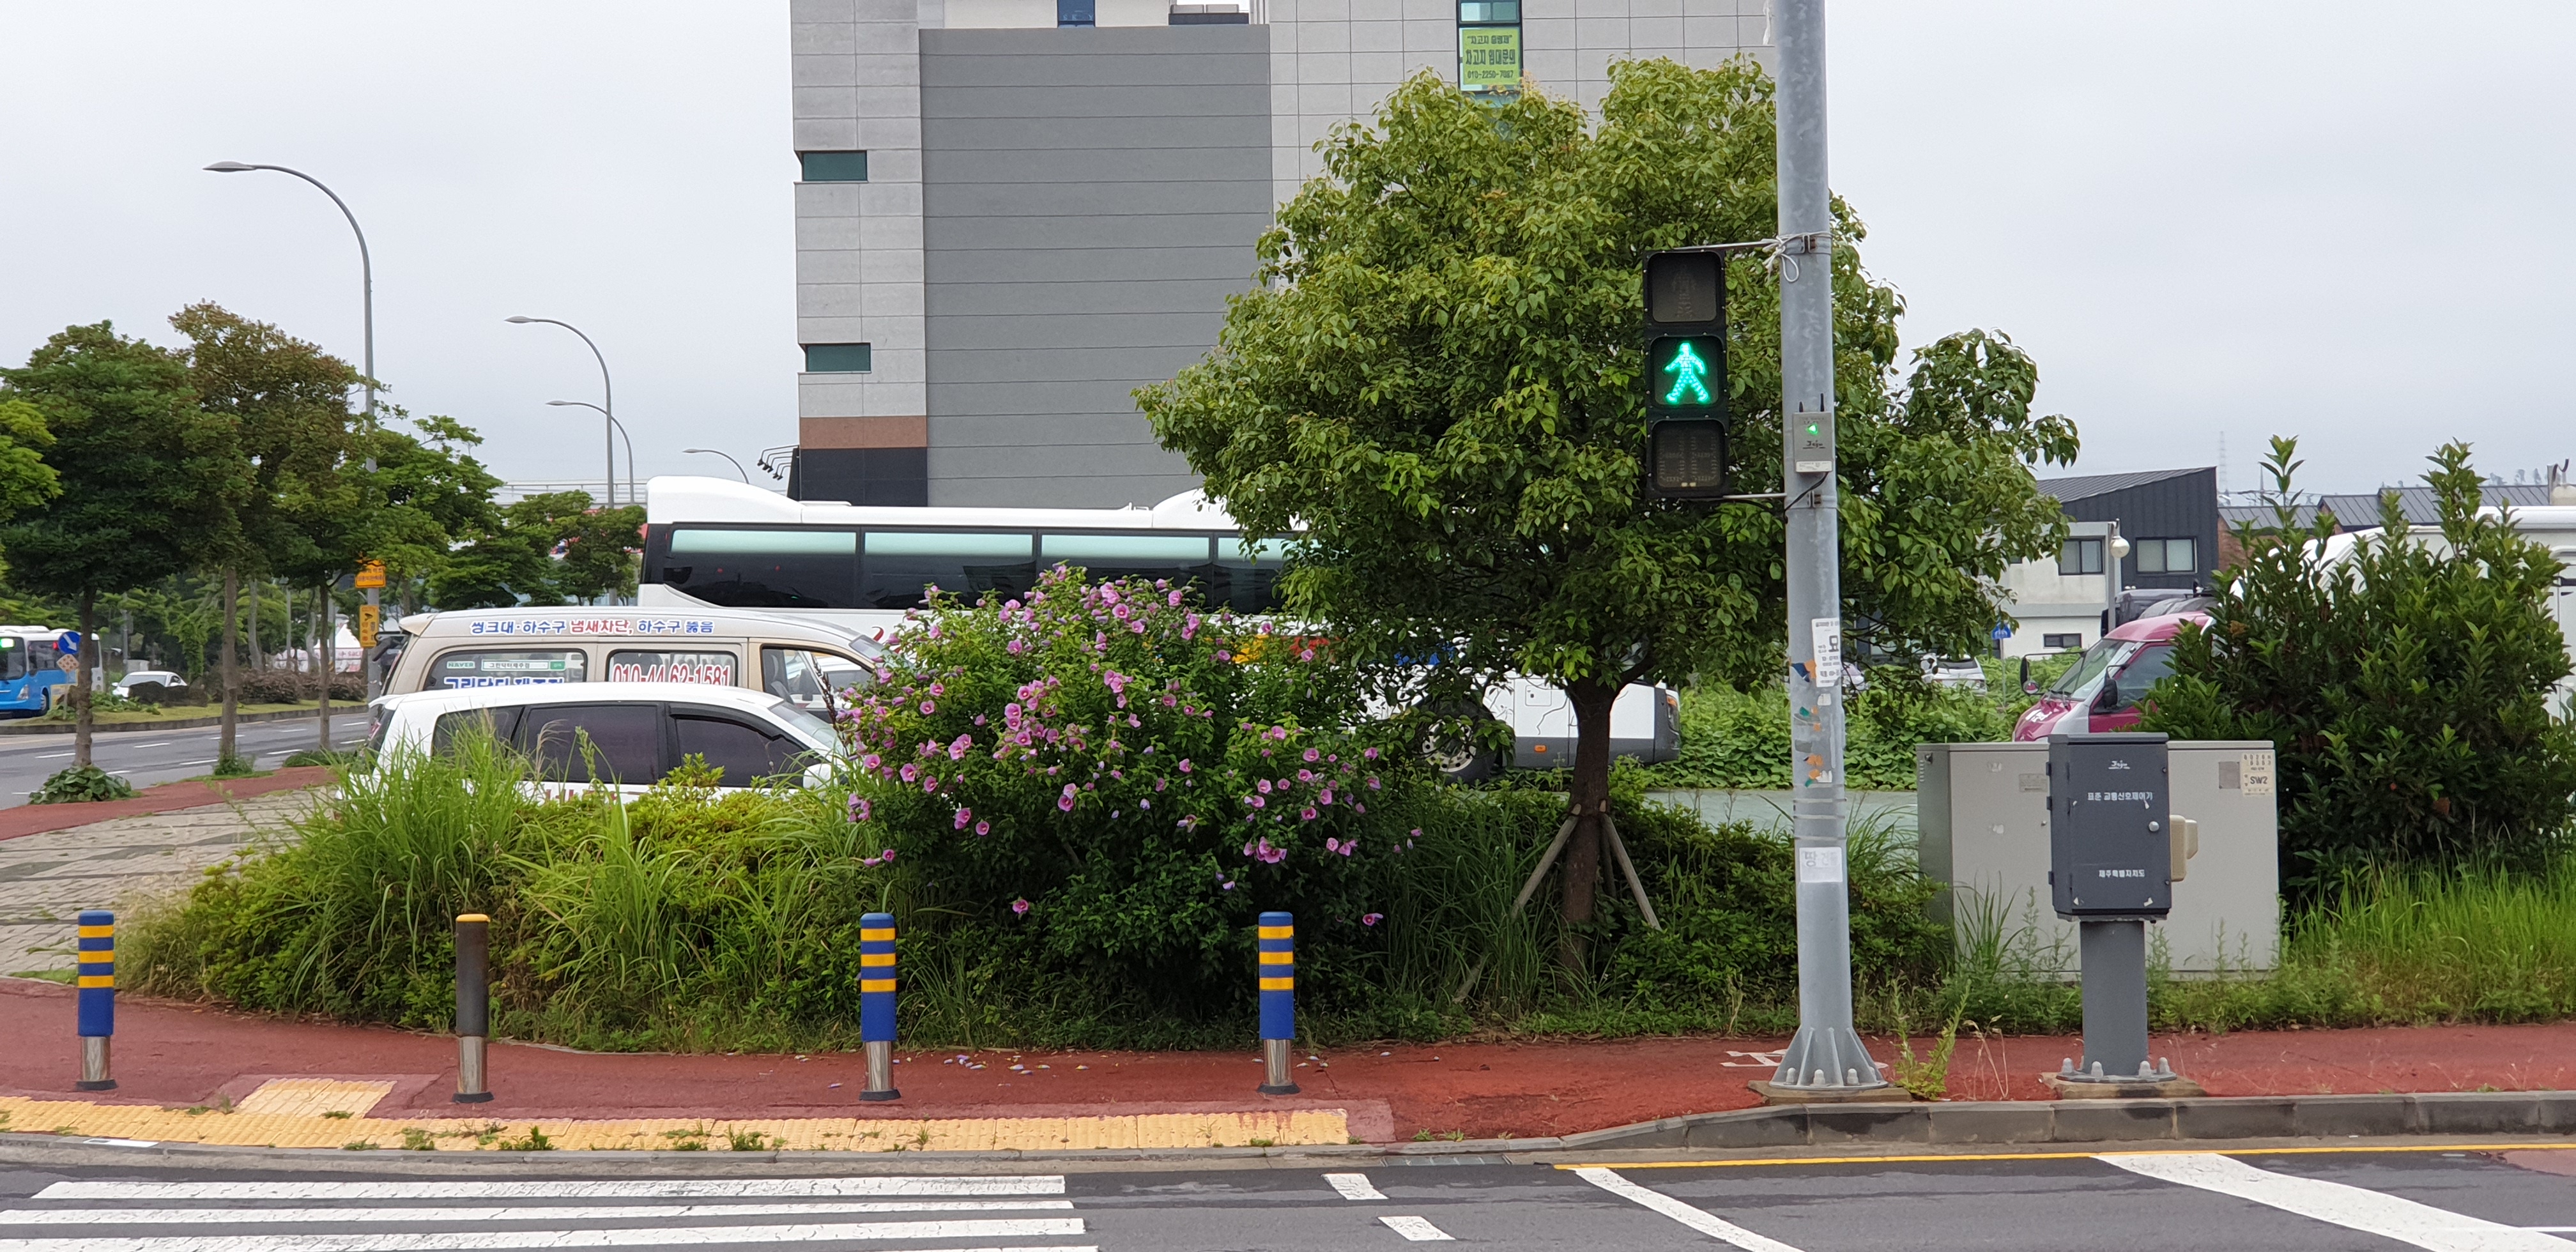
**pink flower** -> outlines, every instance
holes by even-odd
[[[945,689],[943,684],[935,682],[929,688],[930,694],[935,697],[945,696]]]
[[[1014,914],[1020,916],[1024,916],[1031,910],[1032,906],[1025,898],[1014,899],[1011,908]]]
[[[1364,759],[1371,760],[1377,759],[1378,751],[1375,747],[1369,747],[1364,750],[1363,755]]]
[[[1266,799],[1258,795],[1255,795],[1248,798],[1251,807],[1258,809],[1266,807]]]
[[[1310,662],[1314,660],[1316,653],[1310,648],[1300,650],[1298,659],[1301,661]]]
[[[1007,641],[1006,648],[1008,653],[1015,656],[1023,653],[1024,649],[1023,642],[1016,638]]]
[[[1066,784],[1063,792],[1060,796],[1057,803],[1060,810],[1070,812],[1076,807],[1077,789],[1074,784]]]
[[[1381,783],[1378,777],[1372,776],[1366,779],[1366,784],[1370,790],[1377,790],[1381,789]]]
[[[902,780],[907,783],[915,781],[919,776],[920,771],[914,763],[905,763],[899,772]]]
[[[853,795],[849,802],[850,820],[857,822],[864,822],[869,820],[871,812],[870,802],[864,798]]]
[[[1346,858],[1356,853],[1357,840],[1353,839],[1343,842],[1339,853]]]
[[[1333,792],[1328,788],[1320,792],[1318,799],[1319,804],[1326,806],[1330,806],[1333,802]]]
[[[935,794],[938,788],[939,780],[936,775],[925,775],[922,781],[922,788],[925,794]]]
[[[935,713],[936,709],[936,705],[934,701],[924,700],[919,706],[920,714],[927,715]]]
[[[1372,927],[1379,923],[1383,918],[1383,914],[1372,912],[1363,915],[1360,920],[1362,925]]]
[[[961,808],[955,813],[952,828],[962,830],[967,826],[972,818],[971,809]]]
[[[1340,844],[1338,840],[1333,838],[1327,838],[1324,844],[1325,850],[1329,853],[1337,852],[1340,848]]]
[[[1315,820],[1319,813],[1316,808],[1310,806],[1303,809],[1301,813],[1301,820],[1310,821]]]
[[[1271,781],[1267,779],[1261,779],[1256,782],[1257,791],[1264,794],[1270,793],[1273,789],[1273,785]]]
[[[1315,776],[1312,771],[1301,769],[1298,773],[1298,781],[1302,783],[1305,782],[1312,782]]]
[[[1321,754],[1319,749],[1309,747],[1303,752],[1303,760],[1309,763],[1317,762],[1320,758]]]
[[[1169,592],[1168,597],[1168,604],[1173,607],[1179,607],[1183,601],[1183,593],[1176,589]]]
[[[881,757],[876,753],[871,752],[864,755],[861,760],[861,764],[864,769],[875,770],[881,763]]]
[[[971,735],[962,734],[948,746],[948,754],[952,760],[961,760],[972,743]]]
[[[1178,768],[1182,773],[1187,774],[1193,772],[1193,766],[1191,760],[1184,759],[1179,762]]]
[[[1115,607],[1113,614],[1118,620],[1124,621],[1131,618],[1132,612],[1129,606],[1124,604],[1120,604]]]

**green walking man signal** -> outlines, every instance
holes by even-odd
[[[1706,501],[1725,495],[1727,455],[1724,259],[1717,251],[1678,250],[1650,254],[1644,266],[1644,333],[1647,422],[1646,491],[1651,498]]]

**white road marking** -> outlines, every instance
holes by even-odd
[[[169,746],[170,741],[158,741],[158,742],[134,744],[123,744],[118,746],[130,748],[138,750],[165,746]]]
[[[1347,1201],[1376,1201],[1388,1198],[1373,1186],[1364,1173],[1325,1173],[1322,1178]]]
[[[791,1196],[980,1196],[1064,1194],[1064,1176],[993,1175],[989,1176],[893,1176],[780,1179],[722,1179],[495,1181],[462,1179],[442,1181],[157,1183],[110,1181],[53,1183],[35,1195],[35,1199],[164,1200],[297,1200],[782,1197]]]
[[[1007,1199],[791,1203],[559,1206],[406,1206],[367,1208],[22,1209],[0,1211],[0,1225],[100,1225],[155,1224],[448,1222],[489,1221],[572,1221],[641,1218],[708,1218],[908,1212],[1071,1210],[1072,1201]]]
[[[1696,1230],[1749,1252],[1801,1252],[1794,1247],[1734,1225],[1688,1204],[1635,1183],[1606,1168],[1590,1167],[1572,1171],[1584,1180]]]
[[[2569,1243],[2550,1235],[2483,1221],[2414,1201],[2346,1184],[2270,1172],[2218,1154],[2193,1153],[2162,1155],[2103,1154],[2095,1159],[2138,1175],[2245,1199],[2317,1220],[2439,1252],[2569,1252]]]
[[[56,759],[75,755],[75,753],[70,751],[40,754],[35,759]]]
[[[531,1230],[365,1234],[279,1234],[112,1238],[56,1238],[0,1239],[0,1252],[482,1252],[486,1249],[623,1247],[945,1238],[1013,1238],[1084,1234],[1081,1218],[664,1227],[588,1230]]]
[[[1380,1221],[1409,1241],[1454,1241],[1453,1237],[1440,1230],[1426,1219],[1418,1216],[1380,1216]]]

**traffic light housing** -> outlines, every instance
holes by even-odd
[[[1722,497],[1726,492],[1727,426],[1723,254],[1715,251],[1667,251],[1649,255],[1644,268],[1645,385],[1648,417],[1647,494],[1662,499],[1702,500]]]

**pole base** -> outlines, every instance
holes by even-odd
[[[2208,1094],[2198,1082],[2169,1072],[2154,1076],[2116,1076],[2097,1080],[2085,1074],[2045,1073],[2039,1077],[2059,1100],[2166,1099],[2200,1097]]]
[[[1264,1083],[1257,1088],[1258,1093],[1267,1096],[1295,1095],[1300,1093],[1301,1088],[1293,1083],[1275,1085]]]
[[[470,1093],[455,1093],[451,1098],[453,1103],[481,1103],[491,1101],[494,1097],[493,1093],[487,1091]]]
[[[1766,1105],[1842,1103],[1890,1103],[1913,1102],[1916,1098],[1903,1088],[1888,1084],[1869,1087],[1839,1086],[1790,1086],[1766,1080],[1753,1080],[1747,1085]]]
[[[102,1080],[83,1080],[75,1082],[75,1090],[84,1091],[105,1091],[117,1089],[118,1083],[112,1079]]]
[[[861,1101],[872,1102],[892,1101],[902,1098],[899,1089],[888,1088],[883,1090],[863,1090],[858,1097]]]

